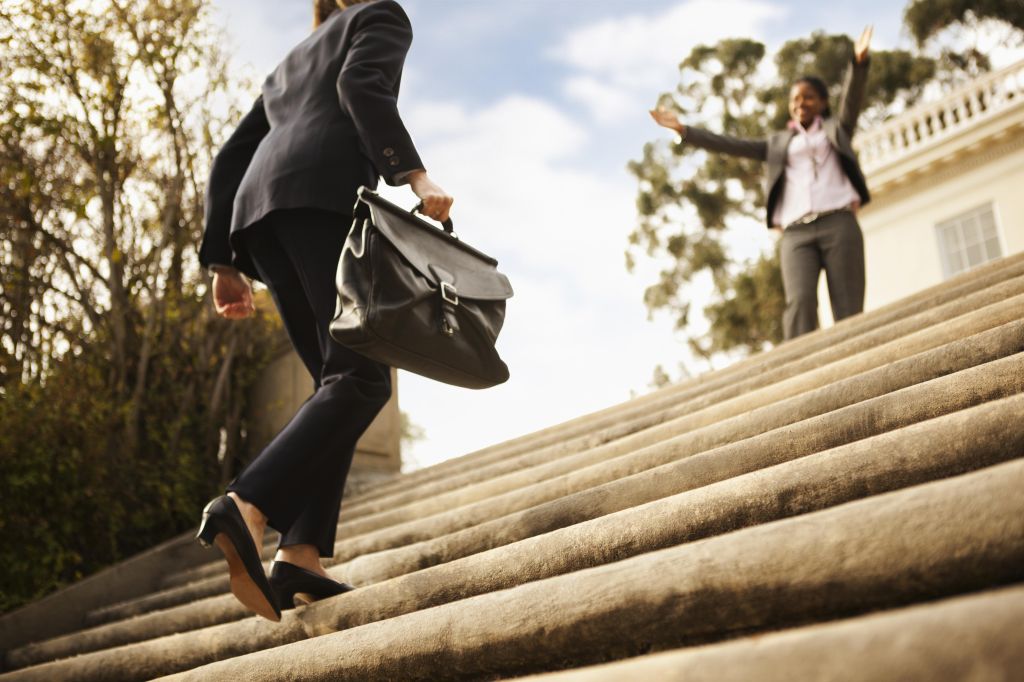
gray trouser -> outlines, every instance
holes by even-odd
[[[817,290],[821,268],[825,269],[833,317],[837,321],[862,311],[865,291],[865,268],[863,238],[861,230],[853,214],[847,210],[822,217],[811,223],[786,227],[781,242],[780,257],[786,304],[783,323],[785,338],[791,339],[819,328]]]

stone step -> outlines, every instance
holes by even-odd
[[[1021,582],[1024,572],[1024,461],[1018,460],[987,469],[790,518],[475,597],[187,670],[169,679],[320,680],[419,680],[492,678],[616,660],[640,654],[867,613]],[[18,672],[12,679],[113,679],[99,657],[87,655],[64,663],[48,664]],[[134,676],[151,677],[147,657],[138,656]],[[221,643],[230,649],[235,639]]]
[[[815,366],[899,337],[935,323],[976,309],[980,306],[1024,293],[1024,279],[1020,275],[998,281],[992,286],[954,297],[942,304],[924,309],[911,309],[883,324],[856,334],[844,333],[815,349],[799,348],[795,351],[782,346],[779,351],[760,355],[761,360],[744,369],[714,373],[703,381],[674,388],[659,397],[633,406],[629,404],[608,414],[607,423],[589,425],[585,432],[577,435],[565,434],[549,446],[532,448],[519,456],[506,455],[489,466],[477,460],[468,470],[456,475],[452,472],[442,480],[429,485],[418,485],[372,501],[357,499],[346,505],[345,519],[352,522],[367,514],[379,514],[411,501],[434,498],[441,493],[512,470],[583,449],[594,447],[664,421],[666,412],[683,401],[703,397],[706,401],[713,395],[734,395],[782,375],[791,375]]]
[[[35,641],[41,641],[79,630],[86,625],[87,614],[113,601],[125,601],[161,589],[161,579],[164,574],[207,561],[207,554],[193,540],[194,531],[170,539],[46,596],[0,616],[0,662],[4,651]]]
[[[361,590],[292,613],[281,626],[248,617],[229,595],[216,596],[5,652],[6,665],[26,665],[80,652],[83,656],[18,672],[28,676],[63,670],[73,677],[102,659],[109,668],[96,679],[131,678],[151,660],[155,671],[184,670],[229,656],[247,657],[253,651],[347,628],[380,627],[433,607],[443,609],[526,583],[622,559],[752,525],[778,522],[779,517],[812,512],[853,499],[956,474],[1020,455],[1021,404],[1012,404],[1024,378],[1020,349],[1024,254],[990,265],[881,310],[855,317],[718,372],[486,449],[352,496],[339,530],[339,548],[349,552],[348,561],[331,567],[334,576],[358,580]],[[917,455],[892,461],[893,469],[865,484],[864,469],[842,470],[840,453],[868,443],[885,453],[928,440],[988,454],[936,464]],[[351,552],[361,542],[393,538],[421,521],[385,516],[448,495],[469,497],[458,511],[476,517],[446,529],[447,508],[425,519],[442,523],[411,546],[409,537],[359,556]],[[680,539],[668,540],[649,529],[650,509],[682,497],[724,515]],[[774,513],[759,492],[776,490],[767,479],[725,503],[699,497],[780,470],[788,471],[782,478],[807,487],[780,492]],[[932,433],[922,440],[916,430],[965,416],[970,436]],[[131,601],[92,611],[101,620],[123,617],[144,604]],[[508,489],[487,488],[497,480],[529,474],[535,468],[548,475]],[[224,570],[221,560],[179,573],[168,582]],[[194,599],[216,579],[181,586],[173,599]],[[806,462],[817,462],[818,477],[792,475]],[[608,532],[595,557],[593,538],[600,527]],[[147,609],[168,599],[168,593],[148,596]],[[542,469],[556,462],[578,465],[560,472]],[[753,416],[765,418],[766,425],[747,433]],[[818,502],[785,506],[794,496]],[[733,434],[718,444],[713,437],[732,428]],[[871,403],[873,411],[850,411]],[[555,495],[553,485],[571,485]],[[816,439],[821,430],[838,433]],[[4,631],[15,621],[5,616]],[[741,502],[755,500],[753,511]]]
[[[710,392],[692,396],[685,402],[679,396],[673,405],[654,414],[616,427],[614,433],[607,432],[589,437],[588,443],[604,444],[603,453],[626,452],[661,436],[657,427],[675,428],[664,421],[684,415],[802,373],[821,365],[846,360],[842,368],[874,366],[887,362],[889,358],[885,353],[897,351],[901,346],[923,349],[1020,317],[1024,304],[1019,294],[1024,290],[1024,277],[1018,277],[928,311],[902,319],[888,328],[876,330],[864,338],[853,339],[777,369],[743,381],[733,381]],[[393,498],[390,510],[351,520],[348,506],[339,526],[339,537],[349,537],[363,534],[481,500],[530,481],[535,481],[560,468],[564,471],[577,466],[572,457],[586,451],[582,441],[571,448],[547,449],[462,477],[463,486],[451,491],[452,482],[422,486],[413,491],[417,500],[403,504],[400,498]],[[186,584],[222,572],[217,562],[182,574],[170,575],[164,584],[169,587]],[[959,316],[956,327],[945,327],[951,317]],[[906,344],[893,344],[894,340],[910,334]],[[827,375],[814,375],[818,381],[828,381]],[[795,390],[800,385],[791,383],[788,390]]]
[[[595,429],[595,420],[608,419],[615,420],[619,411],[630,405],[642,405],[659,400],[661,396],[690,388],[710,379],[744,374],[758,366],[770,367],[813,352],[905,317],[908,313],[934,307],[965,296],[1010,278],[1024,275],[1024,252],[995,260],[870,312],[845,319],[831,327],[791,340],[767,353],[750,356],[718,371],[693,378],[617,405],[498,444],[413,472],[373,485],[346,505],[358,507],[362,503],[421,482],[449,477],[456,471],[477,467],[489,461],[502,459],[563,440]]]
[[[1024,352],[1012,358],[933,380],[739,441],[692,452],[683,437],[630,455],[599,471],[583,471],[571,487],[576,492],[505,515],[452,534],[435,537],[405,547],[358,555],[341,568],[340,574],[356,585],[368,584],[463,557],[645,503],[706,484],[826,450],[921,421],[960,410],[984,401],[1024,392]],[[994,379],[993,373],[1004,371],[1016,378]],[[768,410],[757,410],[752,415],[767,416]]]
[[[366,546],[367,542],[374,543],[381,532],[390,537],[406,538],[403,543],[424,540],[424,534],[408,535],[439,512],[443,514],[474,504],[474,499],[483,501],[557,477],[701,427],[738,415],[747,414],[752,410],[841,380],[846,377],[891,363],[921,350],[935,347],[1019,317],[1024,313],[1024,296],[1019,295],[989,305],[889,342],[878,345],[831,363],[736,397],[699,409],[700,402],[683,403],[672,411],[680,414],[668,422],[596,448],[492,479],[431,500],[394,510],[385,516],[393,523],[383,524],[379,532],[352,532],[354,546],[366,551],[378,551],[386,548],[378,545]],[[119,605],[89,617],[93,624],[175,604],[185,593],[177,591],[169,601],[155,594],[147,597],[142,610],[136,605]],[[196,598],[224,591],[226,582],[219,562],[198,568],[189,574],[192,586],[205,578],[220,582],[206,583],[204,592],[192,593]],[[737,437],[733,432],[726,430],[722,438]],[[1010,284],[1024,283],[1021,278]],[[356,521],[360,531],[366,528]],[[180,579],[171,584],[184,584]]]
[[[511,489],[578,468],[579,457],[593,458],[598,451],[605,456],[631,451],[662,438],[665,431],[678,428],[674,421],[684,415],[695,423],[698,411],[705,421],[696,425],[706,425],[720,419],[721,410],[714,410],[713,406],[724,404],[736,410],[752,392],[762,395],[773,386],[789,395],[830,380],[827,373],[814,373],[824,366],[839,367],[835,373],[845,377],[852,367],[878,366],[886,361],[878,348],[902,339],[904,346],[915,344],[917,349],[929,348],[954,338],[951,321],[960,316],[958,322],[969,329],[956,332],[962,335],[1020,318],[1024,311],[1024,276],[934,309],[920,313],[878,330],[744,380],[732,380],[717,388],[701,392],[652,416],[617,427],[611,437],[601,434],[600,443],[584,448],[553,451],[548,449],[522,457],[526,464],[504,475],[490,475],[483,479],[447,492],[431,489],[426,497],[405,503],[395,499],[392,508],[359,518],[343,517],[338,532],[340,538],[353,537],[488,498]]]
[[[877,682],[884,679],[905,682],[935,682],[944,680],[1008,682],[1019,678],[1024,668],[1024,636],[1020,635],[1024,616],[1024,584],[855,618],[752,637],[742,637],[725,643],[682,649],[589,668],[520,678],[519,682],[683,682],[791,682],[795,680],[814,680],[818,682]]]
[[[571,468],[546,467],[563,473],[499,493],[478,502],[336,543],[333,563],[340,563],[358,556],[427,541],[523,510],[720,445],[766,433],[784,443],[792,436],[783,427],[824,413],[835,436],[852,437],[835,428],[831,421],[846,419],[846,415],[892,407],[895,413],[921,420],[936,415],[928,409],[962,409],[966,404],[936,402],[930,392],[957,392],[958,381],[966,380],[978,385],[977,391],[966,394],[968,400],[979,400],[981,395],[997,397],[1018,392],[1017,374],[993,368],[1004,366],[1019,369],[1023,323],[1018,320],[963,340],[876,368],[842,380],[826,366],[815,373],[829,373],[818,391],[805,391],[788,399],[767,387],[767,398],[759,398],[757,393],[742,397],[735,415],[698,428],[686,428],[698,416],[686,415],[663,429],[658,439],[642,441],[624,452],[612,446],[574,456]],[[219,574],[101,610],[107,622],[227,592],[227,580],[222,567]],[[918,345],[909,338],[902,349],[881,347],[863,355],[878,354],[882,359],[897,357]],[[951,376],[945,374],[1005,355],[1011,355],[1006,362]],[[1019,314],[1024,305],[1011,300],[994,306]],[[938,332],[925,331],[920,340],[930,342],[943,339]],[[985,309],[964,317],[990,320]],[[963,325],[950,323],[943,330],[961,329]],[[917,391],[906,387],[924,381]],[[875,398],[875,403],[856,403]],[[901,407],[911,401],[911,408]],[[891,391],[905,389],[897,395]]]
[[[336,599],[324,601],[302,610],[301,622],[274,624],[254,618],[226,627],[208,629],[177,638],[174,648],[161,641],[106,653],[108,669],[140,659],[163,661],[161,649],[177,661],[187,648],[190,667],[222,656],[229,641],[237,654],[244,641],[251,651],[300,639],[313,633],[349,628],[455,600],[612,561],[751,525],[820,509],[854,499],[987,466],[1024,453],[1024,429],[1017,423],[1024,410],[1024,393],[803,457],[801,452],[765,456],[758,448],[733,445],[686,459],[649,477],[618,480],[603,493],[580,500],[581,505],[615,499],[585,522],[580,513],[560,528],[517,543],[507,536],[510,545],[393,580],[386,580]],[[227,595],[130,620],[11,652],[7,664],[20,666],[200,627],[248,615]],[[520,524],[521,519],[502,519],[508,529]],[[333,570],[335,577],[347,577],[338,569]],[[664,481],[677,481],[672,489]]]

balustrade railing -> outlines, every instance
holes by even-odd
[[[930,145],[961,130],[974,125],[1006,109],[1024,105],[1024,60],[983,76],[958,88],[940,100],[915,107],[893,118],[875,129],[860,133],[855,139],[861,165],[867,173],[898,159],[906,154]]]

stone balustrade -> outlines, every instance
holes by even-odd
[[[967,130],[999,114],[1024,105],[1024,59],[1014,64],[976,79],[952,91],[939,100],[912,108],[874,129],[862,133],[855,139],[862,168],[869,174],[903,158],[907,155],[937,144],[959,132]]]

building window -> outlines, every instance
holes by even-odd
[[[949,278],[954,275],[999,257],[1003,255],[996,227],[992,204],[987,204],[936,225],[936,231],[944,277]]]

